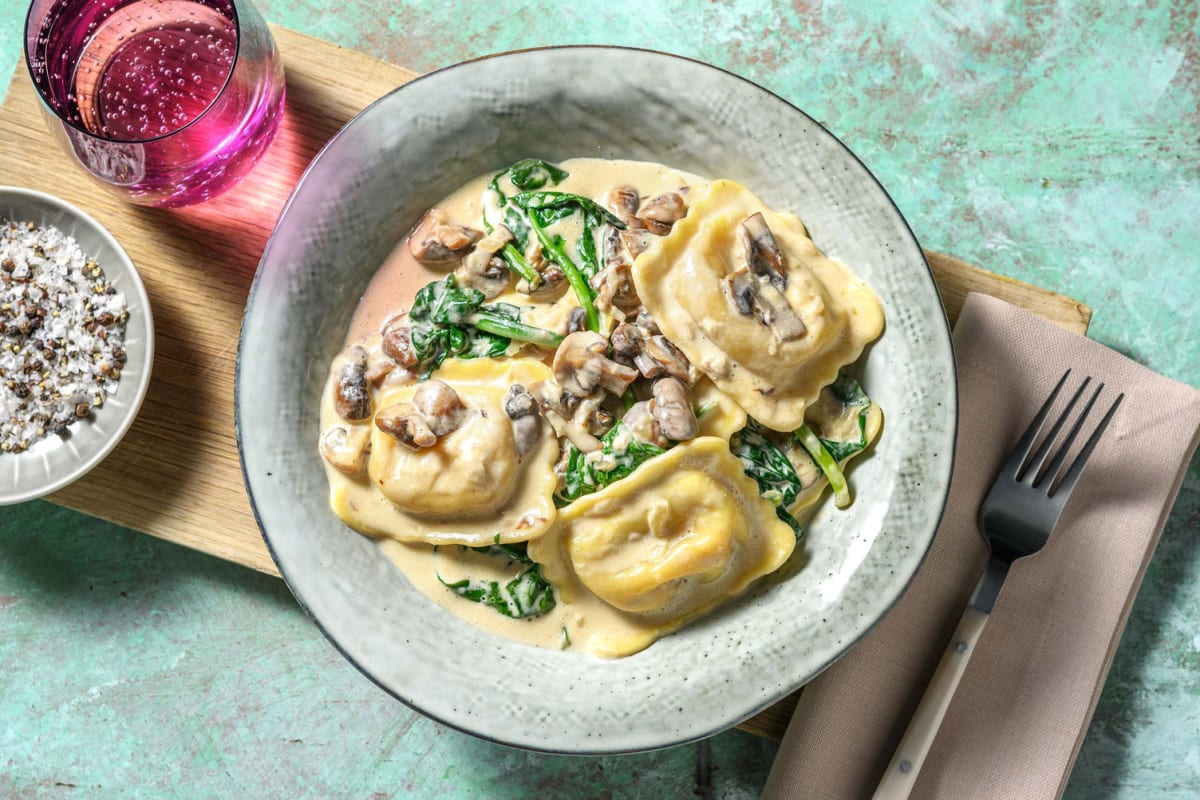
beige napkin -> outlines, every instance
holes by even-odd
[[[974,293],[968,297],[954,331],[960,399],[956,458],[948,507],[926,560],[900,602],[858,645],[806,687],[779,750],[763,796],[764,800],[811,798],[837,800],[870,797],[939,660],[987,555],[975,523],[978,507],[1000,464],[1066,367],[1074,368],[1071,385],[1087,373],[1107,383],[1097,409],[1123,390],[1125,399],[1091,458],[1050,541],[1040,553],[1014,565],[914,788],[913,798],[1043,799],[1060,797],[1088,725],[1132,603],[1200,436],[1200,391],[1164,377],[1095,342],[1066,331],[1003,301]]]

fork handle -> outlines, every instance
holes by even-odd
[[[909,796],[972,654],[988,619],[988,614],[968,605],[954,632],[932,679],[873,796],[873,800],[897,800]]]

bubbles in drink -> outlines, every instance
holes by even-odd
[[[236,34],[232,21],[219,12],[186,0],[138,0],[117,10],[101,24],[82,50],[75,77],[81,121],[89,131],[116,141],[140,141],[179,130],[205,111],[222,89],[232,69],[237,47]],[[186,63],[194,78],[190,83],[178,79]],[[197,8],[203,15],[203,24],[196,25]]]
[[[284,86],[282,68],[263,19],[243,0],[51,0],[48,8],[30,23],[36,25],[36,39],[30,39],[30,70],[39,91],[64,122],[73,152],[92,174],[148,205],[183,205],[218,194],[247,172],[264,152],[280,122]],[[235,14],[247,35],[240,49]]]

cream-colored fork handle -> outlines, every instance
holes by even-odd
[[[932,679],[873,796],[873,800],[897,800],[908,798],[972,654],[988,619],[988,615],[968,605],[958,624]]]

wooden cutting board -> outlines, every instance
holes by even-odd
[[[85,209],[105,225],[127,250],[143,278],[155,316],[156,352],[151,385],[139,417],[120,445],[88,476],[50,497],[49,501],[271,574],[278,574],[253,518],[241,474],[234,429],[234,385],[238,338],[244,305],[262,251],[285,200],[310,159],[339,128],[372,101],[416,76],[412,71],[277,26],[274,31],[287,74],[286,113],[279,136],[255,171],[232,192],[196,208],[170,211],[133,207],[93,183],[54,143],[42,119],[37,96],[21,63],[0,110],[0,182],[50,192]],[[1074,300],[997,275],[937,252],[926,252],[952,324],[968,291],[984,292],[1011,301],[1072,330],[1085,333],[1091,310]],[[794,696],[739,726],[752,733],[779,739],[796,704]]]

